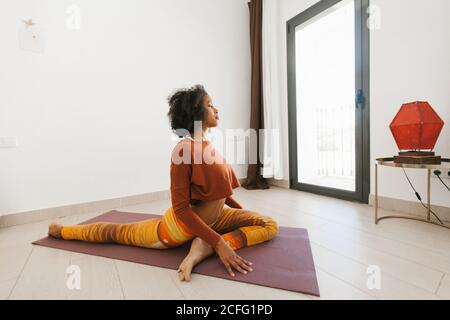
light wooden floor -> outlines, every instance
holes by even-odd
[[[412,221],[398,220],[383,221],[377,227],[373,223],[373,209],[366,205],[343,201],[295,191],[276,188],[258,191],[248,191],[242,188],[235,190],[236,197],[246,208],[273,216],[281,226],[301,227],[309,229],[322,299],[450,299],[450,231],[445,229]],[[30,245],[30,242],[46,235],[49,220],[42,222],[0,229],[0,299],[317,299],[307,295],[194,274],[190,283],[182,283],[178,281],[175,270],[166,269]],[[124,211],[162,214],[171,203],[167,200],[120,208]],[[68,290],[66,286],[66,267],[73,264],[81,267],[81,290]],[[381,267],[381,290],[369,290],[366,284],[368,278],[367,269],[371,264]],[[61,219],[64,224],[75,224],[104,212],[95,212]]]

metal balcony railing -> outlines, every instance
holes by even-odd
[[[353,105],[348,106],[316,108],[316,118],[317,124],[316,128],[318,159],[318,176],[355,177],[355,110]]]

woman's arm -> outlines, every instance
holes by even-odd
[[[226,198],[225,204],[232,208],[239,209],[243,209],[243,208],[234,198],[230,196],[231,197]]]
[[[187,164],[183,163],[179,164],[175,164],[171,160],[170,171],[170,186],[172,206],[176,216],[189,228],[192,233],[205,241],[214,248],[215,248],[218,242],[222,239],[221,235],[208,226],[190,207],[190,179],[192,167],[191,164]]]

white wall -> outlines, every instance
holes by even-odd
[[[372,194],[374,190],[374,159],[378,157],[391,156],[398,151],[388,127],[402,103],[419,100],[428,100],[446,124],[434,150],[439,154],[450,158],[450,44],[448,40],[450,1],[446,0],[371,0],[372,5],[377,5],[381,11],[381,29],[371,31],[371,148],[372,170]],[[281,69],[282,86],[285,128],[284,136],[287,140],[287,98],[286,43],[285,22],[317,2],[313,0],[280,0],[280,19],[282,44],[280,48],[283,62]],[[382,168],[380,172],[380,195],[407,200],[416,200],[401,171],[397,169]],[[432,188],[433,192],[432,202],[438,205],[450,207],[450,195],[437,180],[433,180]],[[426,191],[426,175],[424,171],[413,171],[409,173],[419,192],[425,197]],[[288,160],[286,156],[285,165],[288,169]],[[288,155],[287,148],[283,154]]]
[[[18,136],[20,147],[12,149],[0,149],[0,214],[37,209],[164,190],[168,189],[170,151],[173,144],[166,114],[168,107],[165,99],[173,89],[203,83],[221,112],[220,129],[248,128],[250,112],[250,60],[248,6],[245,0],[45,0],[2,0],[0,6],[0,136]],[[18,31],[22,26],[21,20],[31,18],[45,29],[46,44],[44,55],[18,49]],[[81,7],[81,30],[66,29],[67,7],[73,3]],[[239,177],[246,177],[245,167],[236,167]]]
[[[388,155],[393,155],[398,151],[388,127],[402,103],[419,100],[427,100],[446,123],[435,148],[436,153],[450,158],[450,44],[449,40],[450,21],[447,16],[450,11],[450,2],[446,0],[435,0],[431,1],[423,0],[372,0],[372,4],[379,6],[381,13],[381,30],[374,30],[371,34],[371,143],[372,158]],[[389,197],[410,200],[416,200],[401,171],[396,169],[381,169],[380,194]],[[450,195],[439,182],[433,179],[432,190],[432,200],[434,204],[450,207]],[[426,173],[422,170],[418,171],[412,170],[411,175],[413,182],[424,199],[426,194]],[[374,179],[372,179],[372,191],[374,184]],[[372,177],[375,172],[372,167]]]

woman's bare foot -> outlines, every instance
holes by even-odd
[[[62,238],[61,233],[62,228],[63,230],[63,225],[62,225],[58,222],[53,222],[49,225],[48,234],[48,235],[53,237],[56,238]]]
[[[180,281],[190,281],[192,269],[196,265],[202,261],[206,258],[214,253],[214,249],[202,239],[197,236],[192,242],[189,254],[187,255],[180,265],[178,269],[178,274]]]

